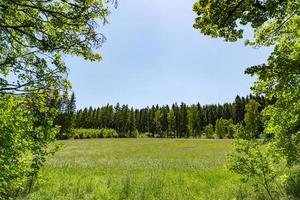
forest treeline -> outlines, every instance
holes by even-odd
[[[249,116],[249,123],[254,125],[256,130],[252,130],[254,137],[258,137],[263,130],[263,125],[259,117],[260,113],[265,107],[272,103],[261,96],[255,96],[251,95],[244,97],[236,96],[235,100],[231,103],[204,105],[203,106],[199,103],[191,105],[190,106],[184,103],[179,104],[175,103],[171,105],[159,106],[160,105],[138,109],[117,103],[115,106],[108,104],[104,106],[96,108],[91,107],[82,109],[75,111],[75,96],[73,93],[71,97],[61,104],[61,113],[57,119],[57,124],[63,128],[57,138],[65,139],[71,137],[80,138],[77,133],[82,131],[72,132],[71,127],[77,129],[96,129],[100,130],[107,129],[108,135],[116,137],[136,137],[141,134],[151,137],[172,138],[182,138],[206,136],[208,138],[233,138],[237,128],[246,126],[245,117],[247,109],[247,105],[252,101],[253,106],[249,105],[248,112],[258,116],[256,121],[255,116]],[[110,134],[111,130],[115,130],[118,134]],[[89,136],[92,137],[105,137],[99,133],[98,136]],[[93,131],[92,135],[96,135]]]

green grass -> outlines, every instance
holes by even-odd
[[[231,140],[197,140],[189,139],[185,140],[163,139],[91,139],[89,140],[71,140],[60,142],[66,145],[64,149],[48,159],[48,161],[41,173],[42,177],[32,193],[26,197],[22,197],[22,199],[32,199],[36,200],[51,199],[55,200],[82,199],[127,199],[146,200],[159,199],[163,200],[222,199],[233,199],[236,193],[236,188],[238,181],[238,177],[225,169],[226,155],[231,149]]]

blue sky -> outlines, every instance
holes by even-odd
[[[90,62],[74,57],[68,57],[66,61],[70,69],[70,76],[77,99],[77,107],[81,108],[89,106],[98,107],[108,103],[113,104],[118,102],[138,108],[157,104],[161,105],[184,102],[190,104],[199,102],[203,104],[231,102],[237,94],[245,95],[250,93],[250,87],[255,79],[243,74],[246,67],[264,63],[270,53],[270,49],[254,49],[244,46],[244,41],[233,43],[227,43],[220,39],[213,39],[202,35],[192,27],[195,15],[192,11],[192,6],[195,0],[119,0],[119,7],[110,14],[110,23],[100,30],[106,35],[107,40],[99,51],[103,57],[103,62]],[[251,35],[250,31],[247,35]]]

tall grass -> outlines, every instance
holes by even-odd
[[[60,141],[65,145],[65,149],[49,159],[46,166],[42,169],[42,178],[31,195],[20,199],[34,200],[53,199],[57,200],[86,199],[121,199],[152,200],[150,199],[169,200],[218,199],[233,199],[237,194],[237,189],[238,177],[224,169],[225,159],[225,155],[231,150],[231,140],[225,140],[163,139],[151,139],[104,139],[76,140]]]

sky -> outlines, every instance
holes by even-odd
[[[119,0],[119,5],[117,9],[112,9],[109,18],[110,23],[99,30],[106,36],[107,40],[98,51],[104,59],[100,62],[90,62],[73,56],[66,58],[66,62],[70,69],[69,77],[73,85],[73,89],[76,95],[78,109],[91,106],[95,107],[102,106],[108,103],[115,105],[117,102],[138,108],[155,105],[163,105],[184,102],[188,104],[200,103],[205,104],[232,102],[237,94],[244,96],[250,93],[250,88],[255,78],[244,74],[244,70],[248,67],[266,62],[271,50],[264,48],[255,49],[245,46],[243,40],[233,43],[227,43],[220,39],[214,39],[203,35],[192,27],[196,16],[192,11],[192,6],[195,0]],[[248,28],[247,36],[252,36],[250,28]]]

